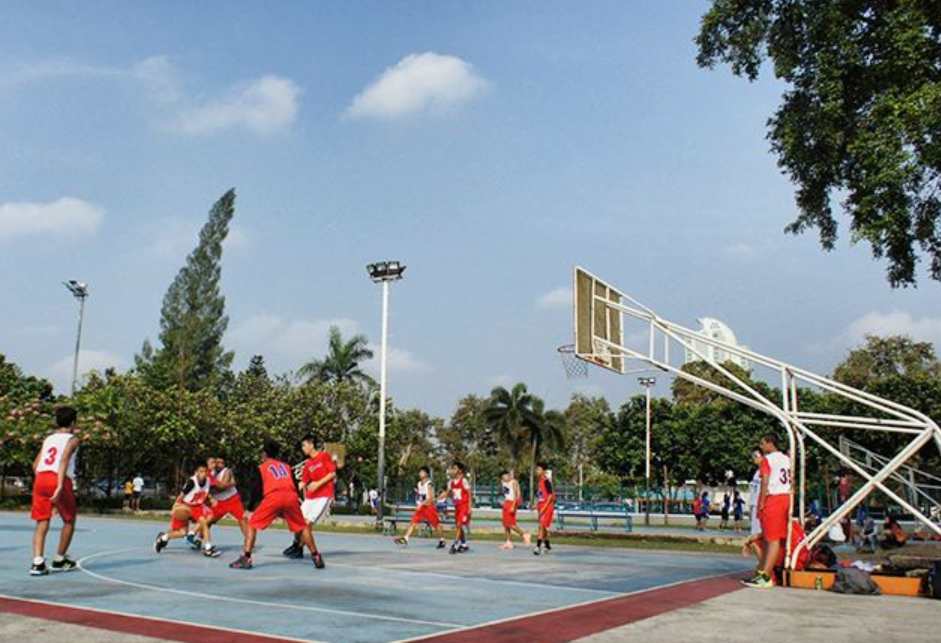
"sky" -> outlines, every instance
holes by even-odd
[[[231,186],[238,190],[237,210],[223,260],[223,286],[230,322],[225,342],[240,370],[254,353],[263,355],[271,372],[288,372],[323,353],[330,325],[379,341],[380,290],[366,278],[367,262],[398,258],[409,268],[392,290],[390,393],[397,404],[448,416],[462,396],[521,381],[556,407],[576,392],[607,396],[614,405],[639,391],[635,378],[594,371],[585,380],[567,381],[555,347],[572,341],[572,267],[580,264],[671,320],[695,328],[699,316],[719,317],[749,348],[826,374],[868,333],[900,333],[941,344],[940,286],[923,278],[918,289],[892,290],[866,244],[853,245],[844,231],[834,252],[822,252],[813,233],[793,237],[782,230],[795,216],[793,187],[778,169],[764,133],[784,87],[767,75],[754,83],[696,66],[693,38],[706,3],[517,1],[203,2],[0,2],[0,350],[28,372],[50,378],[60,391],[68,388],[78,306],[60,283],[75,278],[89,283],[81,368],[129,367],[144,338],[156,339],[161,298],[183,262],[212,203]]]

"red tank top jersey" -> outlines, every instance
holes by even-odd
[[[540,505],[553,501],[553,492],[552,485],[548,477],[538,479],[537,503]]]
[[[469,490],[466,483],[466,481],[463,477],[456,480],[449,480],[449,491],[455,506],[467,506],[470,501],[470,497]]]
[[[331,454],[325,451],[321,451],[311,458],[305,463],[302,475],[302,481],[306,487],[310,483],[319,481],[331,473],[336,472],[336,467],[333,461]],[[331,481],[313,492],[305,491],[305,497],[308,499],[313,499],[325,497],[332,498],[335,496],[335,482]]]
[[[261,464],[259,468],[262,477],[263,485],[263,492],[266,497],[275,492],[282,491],[295,492],[295,489],[292,468],[286,464],[277,460],[272,459],[268,459]]]

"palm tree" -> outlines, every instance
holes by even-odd
[[[375,354],[368,346],[368,339],[363,335],[356,335],[345,341],[338,326],[331,326],[329,333],[329,340],[327,354],[321,359],[314,359],[300,367],[297,373],[299,377],[308,381],[317,380],[324,382],[361,382],[370,383],[374,380],[361,369],[361,363],[372,358]]]
[[[486,412],[487,419],[494,428],[498,442],[509,454],[514,466],[521,460],[524,449],[530,449],[531,463],[529,487],[531,504],[533,499],[535,476],[535,464],[543,447],[560,448],[564,441],[564,416],[556,411],[545,411],[545,404],[541,399],[529,393],[525,384],[519,382],[509,391],[503,387],[495,387],[491,393],[490,405]]]
[[[560,450],[564,445],[565,423],[565,418],[562,413],[554,410],[546,411],[544,402],[539,398],[534,398],[533,411],[537,421],[524,424],[523,430],[526,441],[531,447],[530,494],[530,504],[533,503],[535,491],[535,467],[543,447]]]
[[[488,407],[485,412],[485,417],[493,428],[497,442],[510,456],[511,468],[515,469],[525,447],[523,429],[525,425],[538,422],[538,418],[533,408],[536,400],[535,396],[529,393],[524,383],[518,383],[510,390],[500,386],[496,387],[492,390]]]

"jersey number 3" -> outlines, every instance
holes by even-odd
[[[51,465],[55,463],[58,452],[57,447],[51,447],[47,452],[47,456],[43,462],[47,465]]]

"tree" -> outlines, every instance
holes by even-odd
[[[529,393],[524,383],[517,383],[510,391],[500,385],[492,389],[486,416],[494,430],[498,444],[507,454],[514,472],[520,461],[528,442],[525,438],[524,429],[526,425],[539,423],[540,419],[535,407],[537,398]]]
[[[259,355],[255,355],[251,357],[248,368],[246,370],[246,374],[251,377],[258,379],[268,379],[268,374],[263,356]]]
[[[579,490],[579,500],[581,500],[585,477],[585,467],[591,468],[596,460],[596,453],[599,443],[607,428],[612,422],[610,407],[604,398],[593,398],[580,394],[574,394],[564,413],[565,419],[565,441],[570,447],[572,465],[577,475],[577,482]]]
[[[222,339],[228,325],[228,318],[225,313],[225,300],[220,291],[221,263],[224,242],[229,230],[229,224],[235,212],[235,190],[231,189],[216,202],[210,211],[208,220],[200,232],[198,245],[189,255],[165,295],[161,312],[160,335],[161,347],[155,351],[147,340],[136,360],[139,369],[155,380],[168,384],[172,382],[190,391],[197,391],[214,383],[222,372],[227,371],[233,359],[233,354],[224,350]]]
[[[917,342],[905,336],[882,337],[867,335],[863,346],[851,350],[847,357],[834,370],[834,379],[855,388],[865,389],[876,380],[894,376],[903,377],[917,377],[921,376],[941,380],[941,365],[935,353],[934,346],[928,342]]]
[[[442,459],[451,461],[456,460],[463,461],[477,481],[496,480],[502,468],[506,463],[502,461],[495,429],[488,419],[489,400],[475,395],[468,395],[460,400],[449,421],[437,429],[436,436]],[[514,466],[510,464],[507,468]]]
[[[543,448],[561,450],[565,440],[565,417],[563,413],[553,410],[546,411],[543,400],[537,397],[533,403],[534,418],[524,423],[522,429],[523,435],[531,450],[530,469],[530,502],[532,506],[535,492],[535,472],[536,464],[542,455]]]
[[[768,137],[780,165],[797,187],[798,216],[786,229],[793,234],[816,228],[826,251],[835,247],[838,227],[831,203],[836,195],[843,197],[842,207],[851,218],[852,240],[867,240],[876,259],[887,259],[887,278],[893,287],[916,284],[915,270],[920,251],[928,255],[930,278],[941,281],[941,29],[941,3],[930,0],[713,0],[697,35],[698,65],[712,68],[718,63],[730,63],[733,74],[756,80],[766,57],[772,61],[774,74],[788,85],[776,114],[770,119]]]
[[[297,375],[307,380],[316,379],[325,382],[335,381],[342,382],[360,382],[369,384],[373,382],[372,378],[361,369],[361,364],[374,356],[373,351],[369,348],[367,339],[363,334],[356,335],[348,340],[344,340],[340,329],[336,326],[331,326],[329,333],[328,351],[325,357],[321,359],[315,359],[301,366]]]

